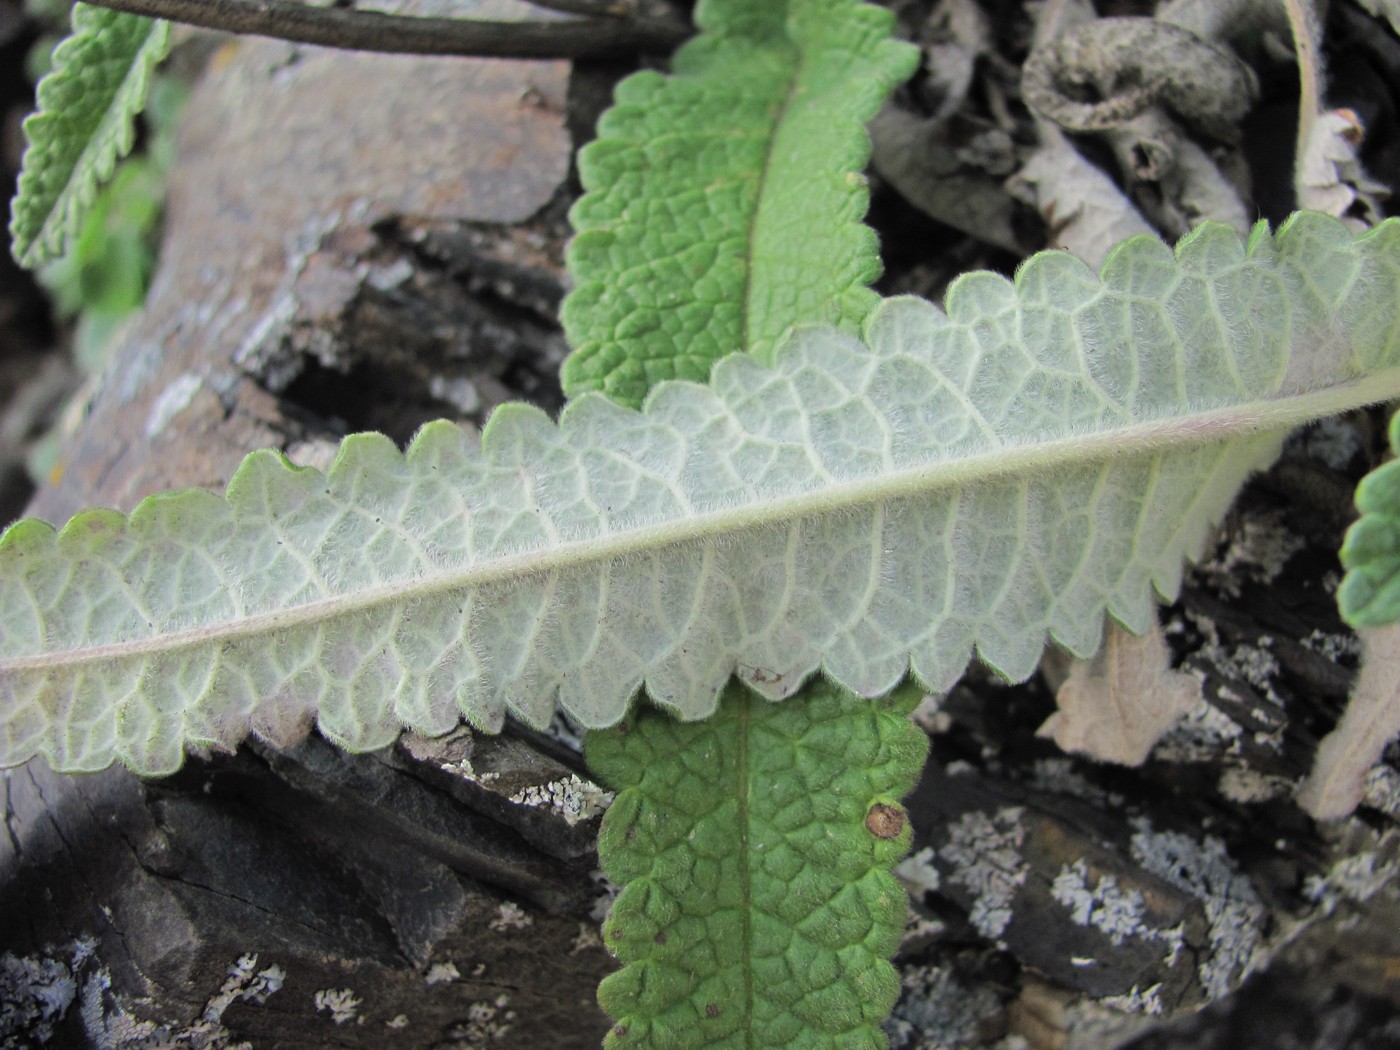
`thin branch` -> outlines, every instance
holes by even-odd
[[[618,18],[630,18],[635,17],[633,0],[527,0],[535,6],[576,15]]]
[[[1292,32],[1300,82],[1299,118],[1295,151],[1294,191],[1301,191],[1306,155],[1316,121],[1321,113],[1322,58],[1320,51],[1320,32],[1316,10],[1310,0],[1283,0]]]
[[[524,22],[496,22],[466,19],[409,17],[349,9],[312,7],[286,0],[91,0],[96,6],[208,28],[352,50],[397,53],[522,58],[575,58],[615,56],[644,50],[670,50],[691,33],[691,28],[678,22],[656,19],[587,18]]]

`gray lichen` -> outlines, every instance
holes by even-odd
[[[884,1026],[890,1040],[891,1050],[949,1050],[953,1048],[980,1045],[980,1034],[984,1028],[993,1027],[1004,1011],[1004,1005],[986,984],[970,986],[960,983],[950,969],[934,966],[908,968],[903,976],[900,997]]]
[[[0,957],[0,1050],[22,1050],[26,1047],[45,1044],[52,1038],[55,1026],[61,1021],[77,997],[79,985],[76,974],[91,953],[93,946],[90,941],[78,941],[65,953],[67,960],[48,955],[20,958],[9,952]]]
[[[1138,818],[1131,842],[1132,855],[1139,865],[1200,901],[1207,922],[1209,943],[1198,965],[1198,978],[1209,1001],[1230,993],[1259,963],[1263,924],[1268,911],[1248,879],[1237,870],[1222,841],[1209,835],[1201,842],[1179,832],[1155,832],[1145,818]]]
[[[490,922],[489,926],[493,931],[500,932],[527,928],[533,924],[533,917],[528,914],[517,904],[511,901],[506,901],[499,905],[497,911],[497,917]]]
[[[1051,884],[1051,896],[1069,909],[1071,920],[1077,924],[1092,926],[1104,932],[1115,946],[1120,946],[1130,937],[1137,935],[1144,929],[1145,908],[1142,893],[1135,889],[1127,891],[1120,888],[1114,875],[1103,875],[1091,886],[1086,862],[1081,858],[1073,864],[1063,866]]]
[[[337,1026],[355,1019],[358,1009],[362,1002],[349,988],[317,990],[313,996],[313,1004],[317,1012],[326,1012]]]
[[[571,826],[605,812],[613,800],[613,793],[582,779],[574,773],[565,778],[540,785],[531,786],[510,796],[510,801],[539,808],[546,808],[560,815]]]
[[[1400,833],[1388,831],[1374,839],[1375,848],[1362,850],[1342,857],[1335,862],[1323,876],[1312,875],[1304,882],[1304,895],[1311,901],[1320,905],[1325,913],[1331,914],[1342,901],[1363,903],[1400,875],[1400,860],[1395,856],[1400,847]]]
[[[975,896],[968,918],[972,925],[986,937],[999,941],[1012,917],[1011,903],[1018,889],[1026,880],[1029,870],[1020,853],[1025,833],[1020,821],[1024,811],[1022,807],[1004,807],[991,816],[979,811],[965,813],[949,827],[949,842],[938,851],[939,857],[953,867],[952,882],[962,886]]]

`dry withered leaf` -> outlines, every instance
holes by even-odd
[[[1063,749],[1087,754],[1099,760],[1133,766],[1143,763],[1158,739],[1202,699],[1200,684],[1193,676],[1170,669],[1170,653],[1156,623],[1144,634],[1136,637],[1117,625],[1110,625],[1102,647],[1094,659],[1074,661],[1068,676],[1057,692],[1058,711],[1041,726],[1038,735],[1050,737]]]

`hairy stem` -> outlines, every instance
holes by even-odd
[[[1299,74],[1300,92],[1294,179],[1295,191],[1301,190],[1301,181],[1308,145],[1313,133],[1313,128],[1321,111],[1322,60],[1319,46],[1320,36],[1316,9],[1309,0],[1283,0],[1293,37]]]
[[[466,19],[411,17],[348,9],[312,7],[289,0],[95,0],[96,6],[208,28],[352,50],[410,54],[524,58],[574,58],[610,56],[651,49],[669,50],[690,34],[689,27],[671,20],[609,17],[532,22],[497,22]],[[549,7],[569,0],[552,0]]]

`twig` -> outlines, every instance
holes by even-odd
[[[466,19],[409,17],[339,8],[312,7],[286,0],[91,0],[97,6],[214,29],[345,49],[393,53],[523,58],[575,58],[612,56],[646,50],[670,50],[691,33],[690,27],[668,20],[607,17],[528,22],[497,22]]]
[[[634,6],[632,0],[527,0],[535,6],[571,14],[601,17],[635,17]]]
[[[1283,0],[1292,32],[1300,82],[1299,114],[1295,152],[1294,186],[1300,197],[1306,154],[1315,124],[1321,112],[1321,56],[1319,46],[1320,34],[1315,6],[1308,0]]]

